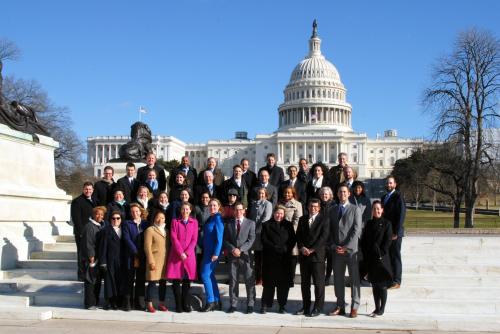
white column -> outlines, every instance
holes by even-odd
[[[309,106],[308,111],[309,118],[308,121],[310,125],[311,123],[311,109]]]
[[[106,146],[102,145],[101,146],[101,150],[102,148],[101,155],[101,164],[104,164],[105,159],[104,148]]]
[[[302,122],[300,123],[304,124],[305,122],[305,108],[302,108]]]
[[[327,141],[325,145],[326,145],[326,149],[325,162],[326,164],[330,162],[330,142]]]
[[[278,143],[277,141],[277,151],[278,149],[277,156],[278,162],[279,162],[281,154],[280,145],[279,141]]]
[[[97,164],[98,158],[98,146],[99,145],[95,144],[95,153],[94,164]]]
[[[317,162],[316,153],[316,142],[313,142],[313,159],[314,163]]]
[[[307,151],[307,142],[305,142],[303,143],[304,147],[304,157],[308,162]]]

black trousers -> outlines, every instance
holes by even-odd
[[[152,302],[155,295],[158,294],[158,298],[161,303],[165,302],[166,294],[166,280],[161,279],[163,280],[155,281],[148,281],[148,284],[146,289],[145,300],[147,302]],[[159,283],[159,288],[158,290],[157,283]]]
[[[374,299],[375,309],[376,312],[384,313],[387,299],[387,282],[382,282],[384,283],[372,283],[372,290]]]
[[[315,302],[314,309],[323,310],[325,295],[325,261],[317,262],[312,261],[306,257],[301,257],[300,260],[301,284],[301,288],[304,312],[310,311],[311,301],[311,294],[310,290],[311,284],[311,278],[314,285]]]
[[[81,237],[79,232],[75,233],[74,231],[75,242],[77,250],[77,276],[79,281],[83,281],[85,280],[84,275],[85,277],[84,270],[85,272],[83,260],[81,254]]]
[[[288,282],[284,284],[268,284],[264,283],[261,301],[262,306],[265,306],[271,308],[273,304],[274,296],[276,290],[277,293],[277,299],[279,307],[283,307],[286,305],[290,288]]]
[[[125,303],[131,302],[130,303],[134,302],[136,307],[144,308],[145,286],[145,267],[141,266],[142,267],[129,269],[128,274],[128,278],[127,287],[125,295]]]
[[[294,282],[296,270],[296,268],[298,260],[298,256],[296,255],[292,255],[290,261],[290,271],[289,288],[294,287]]]
[[[393,274],[393,282],[400,284],[401,284],[402,280],[402,266],[401,253],[402,237],[398,237],[397,239],[392,241],[391,246],[390,244],[389,252],[391,263]]]
[[[262,269],[263,263],[263,251],[261,250],[254,250],[253,259],[254,257],[254,270],[255,280],[256,282],[261,281],[262,281],[262,273],[263,267]]]
[[[176,306],[176,310],[179,312],[188,310],[190,307],[190,297],[191,299],[190,291],[191,281],[185,279],[183,280],[173,280],[172,285],[174,296]]]
[[[95,281],[91,282],[88,279],[84,280],[84,304],[85,308],[89,308],[89,307],[98,305],[102,282],[101,281],[101,276],[98,266],[88,270],[95,270],[92,275],[95,279]]]
[[[335,253],[328,248],[326,248],[325,256],[326,258],[326,268],[325,281],[329,281],[331,276],[333,272],[334,254]]]

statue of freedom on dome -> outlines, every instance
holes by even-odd
[[[313,30],[311,38],[313,38],[317,37],[317,21],[318,20],[314,19],[313,24]]]

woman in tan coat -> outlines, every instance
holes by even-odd
[[[148,284],[146,292],[147,311],[153,313],[157,310],[153,307],[152,298],[157,288],[156,283],[159,282],[159,304],[158,309],[162,311],[168,311],[167,307],[165,306],[166,288],[165,272],[166,270],[166,260],[168,255],[169,245],[169,235],[166,229],[165,219],[165,215],[162,211],[157,211],[154,217],[152,226],[148,227],[144,233],[144,248],[146,256],[146,280]]]

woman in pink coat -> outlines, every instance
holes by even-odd
[[[196,270],[196,259],[195,248],[197,244],[198,234],[198,223],[195,218],[189,217],[193,206],[188,202],[184,202],[180,209],[180,218],[173,219],[171,224],[170,237],[171,246],[168,257],[167,266],[167,279],[172,280],[173,284],[173,289],[177,312],[191,312],[192,308],[190,304],[190,296],[189,291],[191,281],[195,280],[197,275]]]

